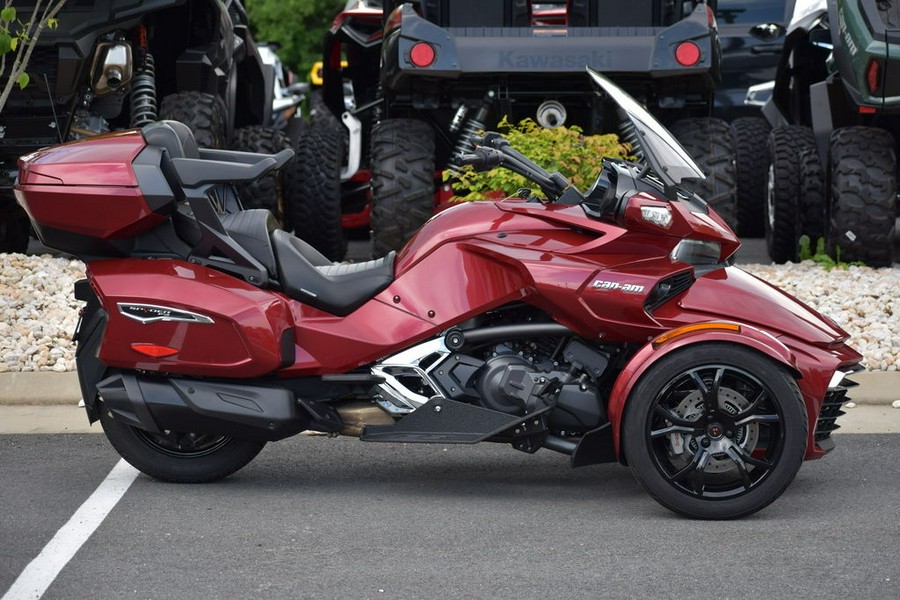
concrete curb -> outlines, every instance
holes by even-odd
[[[0,405],[15,406],[36,406],[75,405],[80,401],[82,396],[76,373],[31,372],[0,373]],[[900,398],[900,372],[869,371],[851,376],[851,379],[860,384],[857,388],[852,389],[848,395],[859,405],[889,405]]]

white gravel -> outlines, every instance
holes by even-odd
[[[74,345],[71,339],[82,303],[73,298],[73,282],[83,276],[83,265],[78,261],[61,258],[0,253],[0,317],[0,373],[14,371],[74,371]],[[775,265],[740,265],[746,270],[780,287],[836,321],[850,333],[852,345],[865,356],[865,364],[871,370],[900,371],[900,268],[876,269],[857,267],[827,271],[814,262],[807,261],[799,264]]]

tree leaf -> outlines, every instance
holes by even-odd
[[[0,20],[7,22],[12,22],[16,20],[16,9],[10,6],[0,10]]]
[[[10,41],[10,47],[12,51],[18,50],[17,49],[17,48],[19,40],[17,37],[12,37]]]
[[[30,80],[28,73],[22,72],[16,80],[20,88],[20,89],[24,89],[28,84]]]
[[[0,55],[5,54],[9,52],[11,48],[11,37],[8,33],[4,32],[0,32]]]
[[[59,24],[58,19],[54,18],[50,19],[48,19],[47,23],[47,27],[52,30],[57,29]]]

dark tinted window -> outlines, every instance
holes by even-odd
[[[716,13],[716,17],[719,24],[743,24],[754,25],[771,22],[780,23],[784,22],[785,0],[718,0],[718,7]]]

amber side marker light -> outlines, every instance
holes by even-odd
[[[177,354],[179,350],[172,348],[155,344],[139,343],[130,344],[132,349],[141,354],[155,358],[165,358]]]
[[[729,323],[702,323],[684,326],[665,333],[656,338],[652,343],[654,349],[658,348],[666,343],[685,335],[701,331],[727,331],[740,333],[741,329],[740,325]]]

